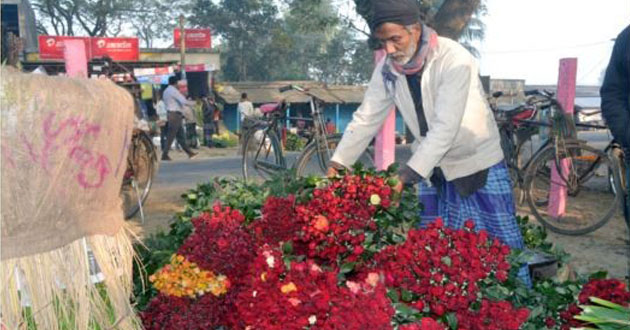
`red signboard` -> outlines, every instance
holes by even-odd
[[[41,35],[38,37],[39,47],[39,55],[40,59],[64,59],[64,40],[83,40],[85,43],[87,56],[90,57],[90,43],[89,38],[85,37],[63,36],[51,36]]]
[[[92,58],[100,58],[106,56],[110,57],[113,61],[137,61],[139,58],[139,47],[138,38],[115,38],[95,37],[90,39],[91,43],[91,50]]]
[[[185,48],[211,48],[211,29],[185,29]],[[176,48],[180,48],[180,43],[181,33],[179,28],[174,29],[174,45]]]

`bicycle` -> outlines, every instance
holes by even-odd
[[[144,213],[143,206],[149,194],[157,168],[158,162],[157,153],[150,135],[147,132],[149,131],[148,126],[144,120],[140,120],[138,125],[133,130],[128,152],[127,163],[127,167],[123,177],[120,194],[121,195],[124,218],[129,219],[140,212],[141,221],[144,222]]]
[[[294,170],[297,176],[324,175],[328,167],[330,159],[341,138],[341,134],[327,135],[322,108],[325,102],[306,89],[296,85],[292,85],[279,88],[280,93],[294,91],[309,96],[309,102],[311,118],[297,117],[287,117],[286,113],[289,105],[285,100],[275,103],[262,105],[260,109],[263,115],[261,119],[245,119],[244,124],[244,135],[242,151],[242,169],[245,180],[260,179],[267,179],[275,173],[288,170]],[[298,156],[297,160],[290,169],[287,164],[287,159],[279,136],[286,120],[301,120],[313,122],[312,131],[304,149]],[[369,167],[373,166],[371,148],[368,148],[360,157],[358,161],[364,165]]]
[[[527,201],[530,210],[539,222],[554,232],[569,235],[582,235],[593,231],[604,225],[618,210],[621,194],[610,194],[606,188],[608,180],[607,173],[612,173],[612,180],[617,188],[620,184],[618,164],[607,152],[593,148],[584,141],[577,139],[577,127],[602,128],[596,125],[576,124],[570,116],[565,115],[562,107],[553,96],[553,92],[536,90],[524,93],[530,97],[525,105],[516,107],[499,116],[498,125],[503,129],[502,140],[502,147],[507,148],[506,160],[517,176],[516,186],[521,188],[522,197]],[[524,143],[532,143],[532,137],[537,134],[532,128],[519,143],[514,143],[514,131],[512,125],[523,127],[544,127],[549,129],[549,135],[527,161],[523,161],[520,151]],[[552,122],[535,121],[531,119],[540,111],[547,111]],[[600,207],[587,209],[583,207],[583,200],[590,199],[598,201]],[[556,202],[555,197],[563,194],[567,195],[562,212],[562,201]],[[524,111],[533,111],[525,118],[518,118]]]

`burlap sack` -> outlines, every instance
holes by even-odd
[[[100,234],[112,236],[118,233],[124,221],[119,197],[122,178],[126,168],[127,151],[133,126],[133,102],[129,93],[109,81],[65,78],[21,73],[2,67],[1,90],[1,194],[1,259],[16,258],[52,250],[65,245],[79,238]]]

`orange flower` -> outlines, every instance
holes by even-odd
[[[287,294],[294,291],[297,291],[297,287],[296,286],[293,282],[289,282],[291,283],[286,284],[281,287],[281,291],[283,294]]]
[[[326,232],[329,230],[329,223],[326,217],[322,215],[317,215],[314,219],[314,228],[317,230],[325,233]]]

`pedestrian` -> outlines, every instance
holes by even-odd
[[[330,118],[327,118],[326,125],[326,131],[328,135],[331,135],[336,133],[336,127],[335,125]]]
[[[154,106],[156,110],[156,114],[158,118],[157,124],[160,130],[160,141],[161,151],[164,153],[167,139],[168,122],[166,106],[165,106],[164,102],[160,96],[159,97],[160,93],[155,93],[159,96],[156,97],[157,101],[156,105]]]
[[[254,118],[255,114],[254,108],[252,102],[249,101],[247,93],[242,93],[240,102],[239,102],[237,106],[237,110],[240,115],[242,123],[243,123],[247,120]]]
[[[626,151],[630,149],[630,26],[628,26],[617,36],[611,57],[600,92],[601,98],[601,106],[602,114],[614,138]]]
[[[202,100],[203,123],[204,137],[205,141],[205,145],[210,148],[214,146],[212,140],[212,136],[216,132],[214,121],[215,112],[217,111],[217,107],[215,102],[214,95],[204,96]]]
[[[418,6],[415,0],[380,0],[372,2],[373,15],[370,24],[371,31],[387,53],[377,64],[361,105],[356,111],[332,157],[328,175],[335,175],[339,168],[348,168],[358,159],[382,125],[391,110],[396,106],[416,139],[412,148],[412,157],[401,169],[398,176],[401,185],[397,187],[418,185],[419,202],[423,205],[422,227],[439,217],[451,228],[462,228],[466,220],[473,219],[477,230],[484,230],[513,248],[521,249],[525,247],[519,227],[516,221],[512,187],[500,143],[499,133],[491,111],[485,99],[475,58],[456,41],[438,36],[435,31],[422,22]],[[531,285],[528,269],[525,264],[519,271],[519,276],[526,284]]]
[[[161,159],[165,161],[170,161],[171,159],[168,154],[172,143],[176,136],[178,142],[190,158],[194,157],[198,154],[190,150],[183,135],[182,127],[184,106],[190,106],[194,105],[194,101],[187,100],[177,88],[178,77],[172,76],[169,79],[169,86],[164,91],[163,96],[163,100],[166,107],[168,120],[168,131],[165,149],[162,153]]]
[[[610,61],[607,68],[603,83],[600,90],[602,114],[614,138],[622,147],[624,152],[626,185],[624,212],[626,223],[630,230],[630,117],[630,26],[627,26],[616,38]]]
[[[220,135],[220,121],[223,117],[222,111],[223,107],[221,104],[215,102],[215,109],[213,115],[213,120],[214,130],[216,135]],[[214,99],[213,97],[213,101],[214,103]]]

